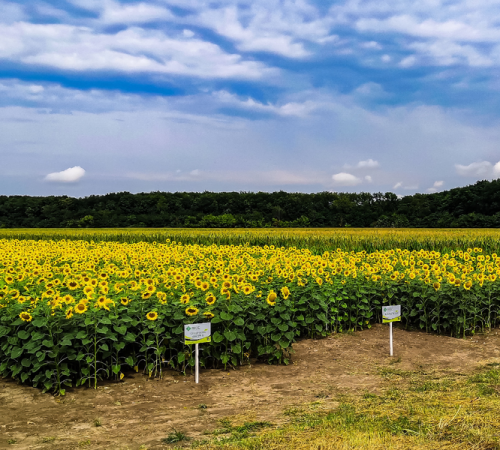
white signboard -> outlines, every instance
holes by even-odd
[[[401,321],[401,305],[394,305],[392,306],[383,306],[382,309],[382,313],[383,323],[388,323],[397,321]]]
[[[193,324],[185,325],[184,328],[185,344],[188,345],[211,342],[211,323],[203,323],[199,324]]]

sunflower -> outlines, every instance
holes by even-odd
[[[86,286],[83,290],[84,294],[88,296],[91,296],[94,292],[94,290],[92,286]]]
[[[204,291],[208,290],[208,289],[210,286],[208,282],[202,282],[200,288]]]
[[[186,304],[189,303],[190,298],[189,294],[184,294],[183,296],[182,294],[180,301],[182,304]]]
[[[121,304],[126,306],[127,305],[130,303],[130,299],[126,298],[127,297],[122,297],[120,300]]]
[[[207,311],[202,314],[206,317],[204,318],[210,319],[214,317],[214,314],[212,312],[208,311]]]
[[[248,295],[253,291],[252,286],[248,285],[245,285],[243,288],[243,293],[246,295]]]
[[[272,289],[268,295],[266,300],[269,305],[273,306],[277,303],[276,302],[277,295]]]
[[[195,307],[191,306],[191,307],[186,308],[185,313],[189,316],[193,316],[197,314],[198,314],[199,310]]]
[[[152,311],[148,313],[147,313],[146,317],[148,320],[153,321],[157,320],[158,316],[158,313],[156,311]]]
[[[208,293],[206,297],[206,303],[211,306],[212,305],[216,302],[216,298],[212,293]]]
[[[288,299],[288,298],[290,294],[289,288],[286,286],[285,286],[280,290],[282,295],[285,300]]]
[[[434,287],[435,291],[439,291],[440,287],[441,286],[439,282],[434,282],[433,285],[433,289]]]
[[[29,322],[32,320],[32,317],[30,313],[26,312],[21,312],[19,315],[22,321]]]
[[[73,308],[71,307],[66,310],[66,319],[70,319],[73,315]]]
[[[472,286],[472,281],[468,280],[470,281],[465,282],[463,286],[465,290],[470,290]]]
[[[70,290],[74,290],[78,288],[79,286],[78,282],[75,280],[71,280],[67,282],[67,286]]]
[[[143,292],[141,296],[142,299],[148,299],[150,298],[152,294],[149,292]]]

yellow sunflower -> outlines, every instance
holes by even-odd
[[[186,308],[185,313],[189,316],[193,316],[197,314],[198,314],[199,310],[195,307],[191,306],[191,307]]]
[[[26,312],[21,312],[19,315],[19,316],[22,320],[26,322],[30,322],[32,319],[32,317],[30,313]]]
[[[277,295],[272,289],[268,295],[266,300],[269,305],[273,306],[277,303],[276,302]]]
[[[148,313],[147,312],[146,318],[151,321],[153,321],[157,320],[158,316],[158,315],[156,311],[152,311]]]
[[[208,293],[206,297],[206,303],[211,306],[212,305],[216,302],[216,298],[212,293]]]

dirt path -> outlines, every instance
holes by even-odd
[[[320,340],[305,340],[296,344],[293,363],[288,366],[271,366],[264,364],[256,364],[229,371],[211,370],[202,371],[199,385],[195,385],[193,376],[186,377],[170,371],[162,381],[151,380],[141,374],[131,373],[120,383],[102,383],[97,390],[85,388],[69,389],[66,397],[60,399],[10,380],[0,379],[0,449],[109,449],[152,450],[170,447],[160,441],[175,429],[195,439],[201,438],[204,431],[217,428],[219,419],[230,417],[237,421],[267,420],[277,424],[284,420],[283,411],[296,405],[316,401],[334,407],[334,395],[351,391],[366,391],[376,393],[388,385],[388,381],[379,375],[380,368],[389,366],[404,370],[437,370],[441,373],[466,373],[487,362],[500,361],[500,329],[486,335],[463,340],[395,329],[395,358],[388,357],[388,326],[376,325],[371,329],[348,335],[336,335]],[[97,418],[103,426],[94,426]],[[200,404],[207,405],[206,409],[199,409]]]

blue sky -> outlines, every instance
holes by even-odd
[[[500,0],[449,1],[369,0],[320,1],[316,0],[164,0],[136,1],[102,0],[0,1],[0,195],[59,195],[82,196],[111,192],[188,191],[343,191],[394,192],[400,195],[438,191],[500,176]]]

